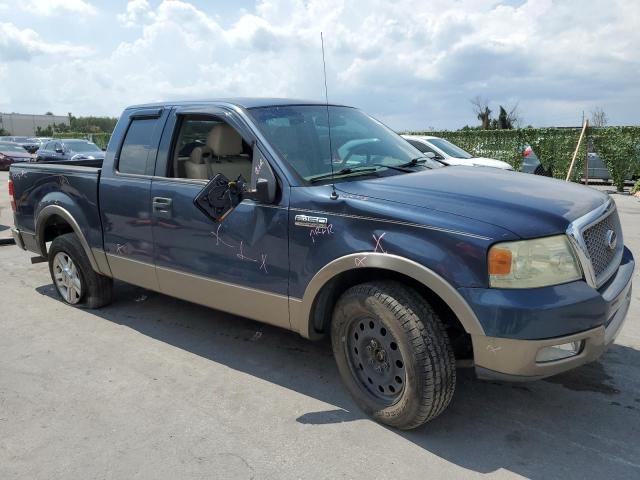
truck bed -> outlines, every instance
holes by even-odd
[[[48,208],[38,223],[39,215],[48,207],[55,206],[59,212],[68,212],[76,221],[91,247],[102,248],[102,233],[100,215],[98,204],[98,189],[102,160],[88,160],[84,161],[40,163],[21,163],[10,166],[10,178],[13,182],[14,196],[16,203],[15,228],[21,232],[25,239],[25,248],[39,254],[46,254],[42,247],[42,242],[48,242],[46,228],[55,228],[55,215],[43,225],[42,219],[56,208]]]

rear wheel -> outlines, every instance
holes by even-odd
[[[361,408],[380,422],[402,429],[415,428],[439,415],[450,404],[455,388],[455,359],[444,327],[437,315],[426,301],[414,291],[399,283],[390,281],[365,283],[351,288],[340,299],[335,308],[332,325],[332,341],[334,354],[341,376],[352,396]]]
[[[94,271],[86,254],[78,238],[74,232],[56,237],[53,241],[49,253],[49,267],[53,283],[59,296],[62,300],[71,305],[92,308],[99,308],[111,302],[113,280]]]

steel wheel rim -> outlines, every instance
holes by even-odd
[[[82,295],[82,284],[78,270],[75,264],[69,255],[64,252],[58,252],[55,256],[53,262],[54,281],[60,295],[70,304],[78,304]]]
[[[346,356],[353,375],[361,388],[381,402],[388,405],[395,404],[402,395],[406,381],[405,363],[397,341],[391,333],[379,319],[372,317],[361,317],[352,321],[347,329]]]

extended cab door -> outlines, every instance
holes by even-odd
[[[179,109],[173,112],[163,135],[151,195],[154,209],[152,213],[156,268],[161,291],[176,297],[289,329],[288,302],[288,190],[267,156],[263,154],[250,129],[236,114],[219,108],[204,109]],[[220,174],[225,176],[218,198],[231,199],[232,192],[225,192],[229,181],[238,189],[243,181],[255,183],[257,178],[269,172],[278,190],[273,200],[268,203],[236,197],[216,212],[201,197],[211,179]]]
[[[113,136],[117,144],[107,152],[100,179],[99,196],[102,219],[104,247],[112,274],[116,278],[137,285],[155,290],[159,289],[155,270],[152,232],[151,197],[151,181],[155,167],[158,146],[168,114],[168,109],[149,109],[127,110],[119,121]]]

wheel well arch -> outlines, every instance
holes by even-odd
[[[411,277],[399,272],[378,268],[361,268],[340,273],[327,282],[317,295],[312,308],[310,321],[314,332],[320,335],[328,334],[334,308],[342,293],[354,286],[363,283],[383,280],[394,281],[414,290],[428,302],[443,322],[455,353],[456,358],[473,358],[471,338],[456,315],[446,302],[428,287]]]
[[[36,221],[36,238],[42,255],[47,257],[47,242],[53,241],[57,236],[69,233],[75,233],[79,239],[82,246],[89,260],[91,266],[96,272],[101,273],[90,247],[80,227],[75,219],[69,211],[62,207],[57,205],[48,205],[38,213]]]
[[[75,233],[70,223],[58,214],[51,214],[44,220],[42,225],[40,228],[42,233],[38,236],[42,251],[46,253],[46,243],[53,241],[58,236],[69,233]]]
[[[413,289],[429,301],[432,306],[444,321],[452,341],[470,345],[470,335],[485,334],[475,314],[457,290],[438,274],[424,266],[406,258],[394,255],[371,252],[360,254],[353,254],[338,258],[321,269],[312,279],[306,289],[303,299],[292,305],[292,324],[304,337],[315,338],[323,336],[328,330],[335,304],[342,293],[351,286],[373,280],[393,280],[404,284]],[[458,349],[457,356],[462,353]]]

